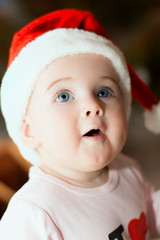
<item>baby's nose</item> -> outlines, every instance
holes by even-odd
[[[85,116],[86,114],[86,117],[97,115],[102,116],[102,112],[100,108],[99,110],[97,109],[94,109],[86,111]]]
[[[102,117],[104,113],[102,106],[95,100],[91,99],[93,100],[91,100],[87,102],[86,102],[85,106],[82,111],[82,115],[85,119],[86,118],[97,116]]]

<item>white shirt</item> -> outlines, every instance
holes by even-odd
[[[104,240],[123,239],[128,240],[150,239],[151,236],[160,236],[160,191],[154,192],[150,184],[145,181],[137,164],[133,160],[121,154],[109,165],[109,179],[104,185],[94,188],[83,188],[74,186],[52,176],[46,174],[37,167],[30,168],[30,179],[13,197],[10,202],[7,210],[2,218],[0,225],[0,239],[5,240],[60,240]]]

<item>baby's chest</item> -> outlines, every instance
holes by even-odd
[[[80,196],[68,198],[57,208],[57,225],[61,230],[65,240],[75,239],[80,240],[80,239],[89,240],[106,240],[119,239],[123,240],[132,239],[139,239],[134,237],[135,229],[139,229],[137,234],[143,233],[143,237],[147,237],[147,223],[145,213],[146,212],[145,205],[142,199],[142,195],[139,196],[127,193],[125,193],[118,191],[120,192],[113,192],[107,195],[95,196],[87,196],[89,197]]]

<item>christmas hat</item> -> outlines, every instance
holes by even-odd
[[[137,75],[129,64],[127,64],[122,53],[110,39],[105,31],[95,19],[91,13],[82,11],[72,10],[60,10],[43,16],[35,20],[26,26],[14,35],[13,41],[10,49],[8,65],[6,72],[3,78],[1,89],[1,105],[7,128],[10,136],[18,146],[20,151],[25,159],[29,161],[33,164],[42,164],[36,151],[25,146],[26,145],[22,142],[20,129],[26,112],[27,105],[35,84],[40,74],[45,68],[50,63],[54,60],[68,55],[83,54],[83,53],[94,54],[98,54],[110,59],[119,77],[119,85],[123,94],[127,118],[129,118],[131,107],[131,92],[133,98],[146,109],[145,116],[145,123],[148,129],[149,129],[155,133],[160,133],[160,105],[157,99]]]

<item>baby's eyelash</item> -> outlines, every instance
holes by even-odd
[[[63,92],[68,92],[68,90],[66,89],[62,89],[60,90],[59,90],[55,93],[53,98],[55,98],[53,99],[57,98],[57,96],[61,94]]]
[[[62,103],[63,101],[63,103],[66,102],[73,100],[73,94],[67,89],[60,89],[62,90],[58,91],[54,97],[54,101]]]
[[[100,93],[99,92],[104,90],[105,91],[109,93],[111,97],[112,95],[113,97],[114,93],[113,89],[110,88],[105,86],[103,86],[99,88],[96,94]]]
[[[72,101],[75,97],[73,93],[74,92],[72,92],[68,89],[59,89],[61,90],[57,91],[53,98],[53,101],[56,102],[60,103],[64,103]],[[115,88],[111,88],[107,86],[103,86],[99,87],[95,92],[95,95],[99,98],[105,98],[103,99],[110,98],[115,95],[116,90],[113,89]]]

